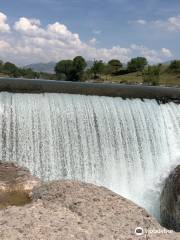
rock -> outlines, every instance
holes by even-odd
[[[154,231],[165,231],[157,222],[156,220],[149,216],[145,210],[126,199],[102,187],[73,181],[56,181],[58,182],[44,183],[39,187],[34,188],[32,197],[33,202],[22,207],[10,207],[0,212],[0,239],[7,240],[65,240],[96,240],[100,239],[105,240],[167,240],[165,239],[177,240],[179,236],[173,232],[167,234],[151,232]],[[145,234],[141,236],[135,235],[135,229],[140,226],[143,229],[137,229],[137,234],[144,230]],[[145,233],[148,229],[148,234]]]
[[[160,203],[161,207],[160,212],[161,210],[161,217],[163,226],[164,226],[169,229],[172,229],[176,231],[180,232],[180,165],[175,168],[175,169],[166,180],[164,188],[161,195],[161,199]]]
[[[32,190],[35,186],[39,186],[41,182],[39,179],[31,175],[28,169],[25,169],[27,168],[17,166],[15,163],[7,162],[1,162],[0,160],[0,191],[10,191],[15,190],[32,191]]]
[[[39,179],[31,175],[28,169],[21,167],[20,167],[13,163],[1,162],[0,160],[0,208],[7,207],[5,206],[12,205],[22,205],[26,203],[27,202],[29,202],[32,194],[32,190],[35,186],[39,186],[41,182]]]

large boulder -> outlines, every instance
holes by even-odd
[[[126,199],[102,187],[73,181],[56,181],[58,182],[45,183],[33,190],[33,202],[22,207],[10,207],[0,212],[0,239],[7,240],[65,240],[96,240],[100,239],[107,240],[146,240],[144,239],[153,240],[163,240],[168,239],[177,240],[179,236],[172,232],[169,234],[165,234],[166,230],[161,227],[145,210]],[[137,229],[135,234],[136,227]]]
[[[0,160],[0,208],[3,208],[9,205],[22,205],[30,201],[31,200],[32,190],[35,186],[39,186],[41,182],[39,179],[31,175],[28,169],[21,167],[20,167],[13,163],[1,162]]]
[[[166,180],[164,188],[161,195],[161,199],[160,203],[161,209],[161,218],[163,226],[164,226],[169,229],[172,229],[176,231],[180,232],[180,165],[178,165]]]

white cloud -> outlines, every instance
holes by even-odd
[[[9,43],[3,40],[0,40],[0,50],[6,51],[4,50],[6,50],[10,47]]]
[[[23,17],[18,20],[20,21],[15,22],[14,29],[19,32],[23,34],[32,35],[43,34],[45,33],[43,29],[40,28],[41,24],[39,20],[37,19],[30,19]]]
[[[167,19],[168,20],[161,21],[163,20],[158,20],[151,23],[158,27],[161,27],[167,30],[172,31],[180,31],[180,15],[178,16],[173,16]]]
[[[88,41],[89,44],[93,46],[97,44],[97,42],[98,42],[96,38],[92,38],[92,39]]]
[[[147,21],[142,19],[138,19],[140,20],[135,21],[136,23],[142,25],[146,25],[147,23]]]
[[[123,62],[127,62],[131,57],[131,49],[129,48],[122,48],[119,46],[115,46],[110,49],[105,48],[95,49],[90,49],[91,53],[91,59],[93,58],[100,59],[104,59],[102,60],[107,61],[114,58],[116,59],[120,59]],[[90,56],[90,53],[89,54]]]
[[[65,25],[58,22],[57,22],[53,24],[49,24],[47,27],[46,33],[48,37],[52,38],[53,37],[63,41],[67,41],[66,44],[67,42],[74,45],[79,44],[81,44],[81,42],[78,34],[77,33],[73,33],[68,30],[67,26],[65,26]]]
[[[0,12],[0,32],[1,32],[5,33],[10,31],[10,27],[9,26],[6,22],[7,22],[7,17],[4,13]]]
[[[93,34],[97,35],[101,34],[101,30],[94,29],[92,32],[93,32]]]
[[[146,20],[142,19],[136,19],[138,20],[128,21],[129,24],[138,25],[144,26],[145,25],[148,23]]]
[[[14,23],[14,30],[19,34],[15,38],[15,34],[12,33],[12,37],[8,44],[12,45],[11,50],[12,59],[18,56],[18,60],[19,59],[23,58],[23,62],[25,61],[29,62],[38,61],[56,61],[65,58],[65,59],[74,57],[77,55],[83,55],[86,59],[91,59],[95,58],[100,59],[107,61],[114,57],[127,61],[130,57],[130,49],[126,48],[121,48],[120,46],[109,48],[96,48],[95,46],[97,42],[96,38],[92,38],[89,42],[82,42],[78,34],[76,33],[72,33],[67,27],[67,26],[58,22],[42,27],[41,22],[37,19],[30,19],[23,17]]]
[[[171,51],[172,50],[170,50],[166,48],[162,48],[161,51],[162,55],[164,55],[166,57],[172,57],[173,55]]]
[[[142,56],[146,57],[149,62],[152,63],[158,63],[162,62],[167,59],[171,58],[173,56],[170,50],[166,48],[163,48],[159,51],[152,49],[145,47],[147,46],[132,44],[131,47],[132,50],[136,51]]]
[[[144,46],[138,45],[133,44],[132,46],[124,48],[118,45],[111,48],[100,48],[96,47],[97,39],[93,38],[87,42],[83,42],[80,37],[77,33],[73,33],[69,30],[67,26],[61,23],[57,22],[43,27],[41,23],[38,19],[30,19],[23,17],[14,23],[14,27],[10,33],[9,32],[8,38],[2,35],[0,41],[0,49],[3,60],[7,60],[12,61],[19,64],[26,64],[34,62],[40,62],[57,61],[61,59],[71,59],[77,55],[81,55],[88,59],[93,59],[95,58],[99,60],[101,59],[107,61],[113,58],[119,59],[123,62],[126,62],[130,60],[130,58],[141,55],[146,57],[151,62],[160,62],[164,59],[170,57],[171,53],[169,49],[163,48],[161,50],[157,51],[148,48]]]
[[[159,20],[147,21],[143,19],[140,19],[135,21],[131,21],[128,23],[135,23],[141,25],[147,25],[151,27],[157,27],[162,28],[169,31],[180,31],[180,15],[176,16],[174,16],[167,18],[169,19],[163,20]]]

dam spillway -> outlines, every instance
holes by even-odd
[[[170,170],[179,162],[180,156],[180,106],[172,102],[164,104],[158,104],[156,100],[127,99],[107,97],[51,93],[38,94],[16,93],[0,92],[0,159],[4,161],[14,161],[21,165],[29,168],[32,173],[44,180],[70,179],[93,183],[104,186],[130,199],[145,208],[153,215],[158,217],[159,201],[159,197],[164,178],[168,175]]]
[[[180,88],[174,87],[152,86],[142,85],[138,84],[134,85],[123,84],[109,83],[103,83],[81,82],[59,81],[50,80],[34,79],[32,80],[28,79],[8,78],[0,78],[0,92],[27,93],[62,93],[75,94],[101,96],[117,97],[121,97],[124,99],[128,98],[133,99],[133,98],[146,99],[155,99],[161,102],[167,102],[172,101],[180,103]]]

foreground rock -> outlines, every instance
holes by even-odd
[[[29,171],[25,168],[21,167],[18,166],[13,163],[5,163],[0,161],[0,208],[7,207],[5,206],[12,205],[22,205],[26,203],[27,202],[29,202],[32,194],[32,190],[35,186],[39,186],[41,181],[37,178],[32,176]]]
[[[9,207],[8,209],[0,211],[0,239],[7,240],[92,240],[96,240],[100,239],[109,240],[135,240],[133,239],[163,240],[168,239],[177,240],[179,236],[174,233],[168,234],[154,234],[150,232],[150,230],[159,231],[163,229],[155,220],[148,215],[146,211],[127,200],[104,188],[82,183],[69,181],[59,181],[46,184],[34,189],[33,194],[33,202],[22,207]],[[149,229],[149,233],[142,236],[135,236],[135,229],[136,227],[141,227],[146,230]]]
[[[170,175],[167,179],[161,196],[161,214],[162,224],[169,229],[172,229],[180,232],[180,164]]]

